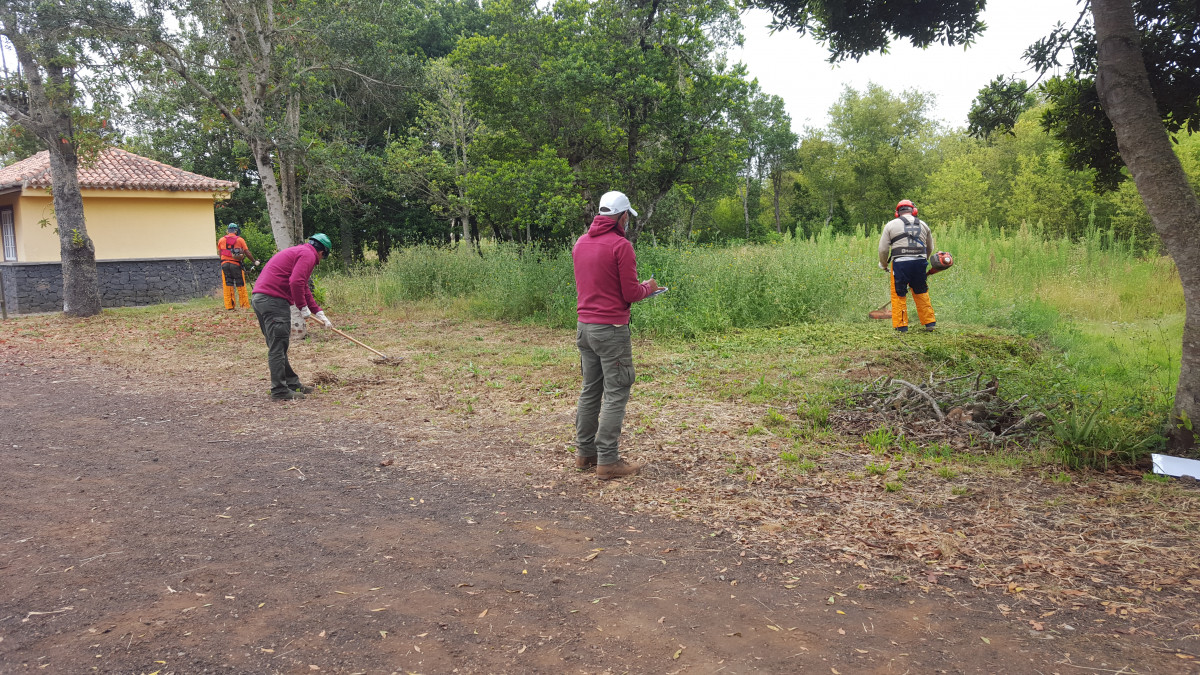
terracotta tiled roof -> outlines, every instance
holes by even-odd
[[[180,169],[115,148],[104,149],[95,164],[79,168],[78,172],[81,189],[195,191],[227,192],[238,186],[236,182],[214,179]],[[45,189],[51,186],[49,156],[48,151],[42,151],[35,155],[0,169],[0,189],[19,187],[33,189]]]

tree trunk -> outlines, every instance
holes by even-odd
[[[777,169],[776,173],[771,176],[773,197],[774,215],[777,234],[782,232],[781,225],[780,194],[781,186],[783,181],[781,169]]]
[[[743,204],[745,227],[745,231],[746,239],[749,240],[750,236],[750,220],[749,216],[748,203],[750,183],[750,174],[748,169],[746,176],[745,187],[743,197]]]
[[[257,165],[260,185],[264,193],[272,232],[278,249],[282,250],[298,243],[292,234],[292,229],[288,221],[282,195],[275,174],[269,142],[259,139],[252,138],[249,143]]]
[[[63,282],[63,312],[70,316],[85,317],[100,314],[101,308],[94,245],[86,230],[83,202],[78,179],[78,157],[74,146],[64,137],[57,143],[50,143],[49,152],[55,217],[60,240],[61,267]]]
[[[298,170],[303,152],[299,144],[300,118],[298,94],[290,94],[287,99],[284,122],[284,137],[281,145],[277,146],[279,165],[281,198],[284,208],[285,219],[288,224],[292,242],[299,243],[303,241],[303,225],[301,195],[299,187]]]
[[[1139,37],[1130,0],[1092,0],[1091,6],[1095,27],[1098,51],[1097,87],[1103,109],[1113,124],[1121,157],[1129,169],[1150,216],[1179,272],[1185,299],[1186,316],[1183,334],[1180,372],[1176,391],[1171,434],[1173,447],[1194,448],[1198,439],[1192,425],[1200,425],[1200,204],[1175,153],[1158,111],[1140,49]]]
[[[651,221],[657,205],[661,200],[668,193],[670,188],[659,192],[649,203],[636,221],[631,217],[629,224],[626,230],[626,237],[630,242],[635,244],[646,227]]]
[[[349,218],[341,217],[339,221],[340,256],[344,265],[348,267],[354,263],[354,253],[355,249],[353,235],[353,228]]]

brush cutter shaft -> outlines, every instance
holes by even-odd
[[[388,356],[354,338],[342,331],[336,328],[330,327],[329,329],[341,336],[370,351],[384,359],[391,360],[391,357]],[[320,323],[314,316],[308,317]],[[321,325],[324,326],[323,322]]]

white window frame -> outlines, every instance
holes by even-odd
[[[13,262],[17,261],[17,252],[15,238],[14,209],[10,206],[0,207],[0,238],[2,238],[3,250],[3,261],[8,262]]]

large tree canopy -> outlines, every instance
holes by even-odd
[[[1058,64],[1057,51],[1067,47],[1074,56],[1067,74],[1048,81],[1044,88],[1050,105],[1043,119],[1044,126],[1063,141],[1068,150],[1066,160],[1071,168],[1091,167],[1097,170],[1096,183],[1101,189],[1114,189],[1125,177],[1113,124],[1102,109],[1096,83],[1098,68],[1096,34],[1088,17],[1083,14],[1079,23],[1070,29],[1061,26],[1027,51],[1026,56],[1037,68],[1046,69]],[[1132,4],[1135,25],[1142,45],[1141,52],[1159,116],[1169,133],[1200,131],[1200,2],[1136,0]]]
[[[837,0],[750,0],[750,5],[771,11],[775,17],[771,27],[797,30],[800,34],[810,33],[829,46],[830,60],[834,62],[848,58],[857,60],[867,54],[886,51],[892,41],[901,40],[923,47],[936,43],[952,45],[968,43],[986,27],[978,18],[985,4],[984,0],[909,0],[868,2]]]

